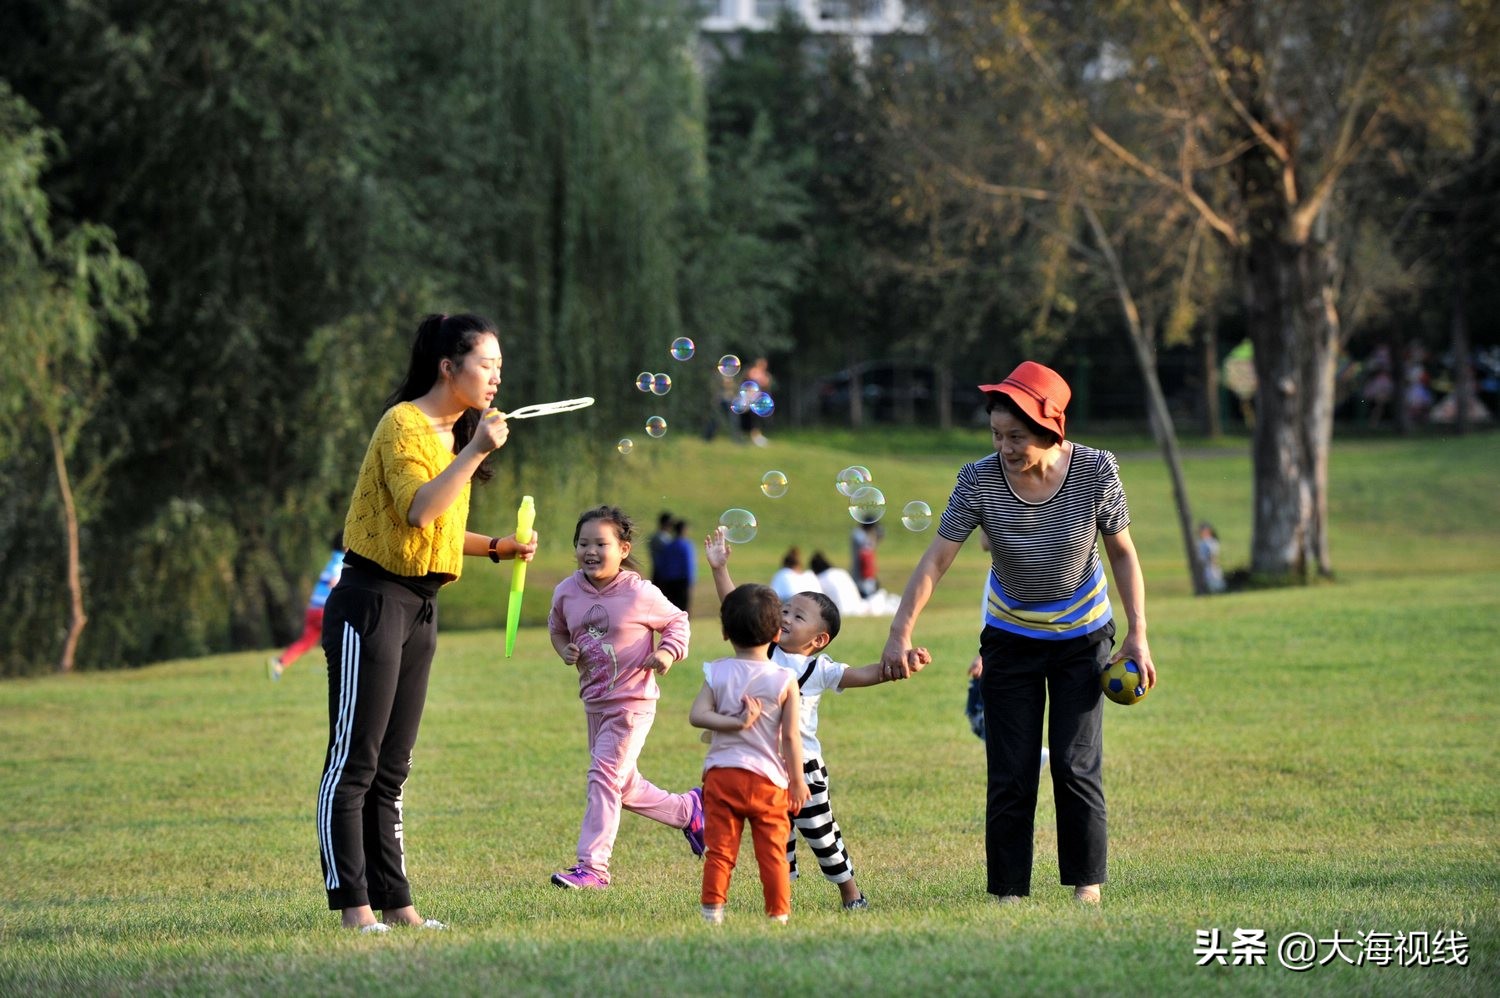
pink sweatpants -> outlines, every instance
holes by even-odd
[[[587,779],[586,803],[579,837],[577,855],[579,865],[608,881],[608,868],[623,808],[678,829],[689,825],[694,807],[691,795],[665,792],[641,776],[636,764],[654,720],[654,709],[607,708],[586,713],[591,761]]]

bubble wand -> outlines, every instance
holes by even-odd
[[[506,627],[505,656],[509,659],[513,654],[519,623],[524,591],[527,562],[517,557],[514,564],[509,600]],[[535,516],[535,507],[533,497],[525,494],[518,509],[515,536],[517,543],[530,544]]]

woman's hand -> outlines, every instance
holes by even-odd
[[[496,555],[503,560],[519,559],[528,563],[532,560],[537,550],[538,542],[538,535],[533,531],[531,542],[523,544],[516,539],[514,534],[501,538],[496,548]]]
[[[1145,635],[1131,631],[1110,660],[1110,664],[1126,659],[1134,660],[1140,669],[1148,690],[1156,685],[1156,671]]]
[[[497,409],[489,408],[481,414],[470,445],[476,447],[480,453],[487,454],[504,446],[508,438],[508,426],[504,413]]]
[[[882,677],[889,682],[908,678],[913,673],[919,670],[924,663],[920,663],[920,650],[912,647],[909,640],[900,639],[893,635],[888,640],[881,656]]]

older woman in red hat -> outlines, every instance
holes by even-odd
[[[881,659],[888,679],[905,678],[913,669],[912,635],[919,615],[968,536],[979,527],[989,540],[992,560],[981,643],[983,697],[987,730],[986,889],[1005,903],[1029,895],[1044,715],[1056,807],[1060,881],[1082,902],[1097,904],[1106,874],[1107,840],[1102,775],[1102,697],[1098,674],[1110,661],[1134,658],[1151,686],[1157,678],[1148,645],[1143,576],[1130,534],[1128,508],[1114,455],[1065,439],[1065,411],[1072,394],[1064,378],[1046,366],[1028,360],[998,384],[985,385],[995,454],[962,467],[938,532],[907,583]],[[1102,536],[1128,629],[1119,650],[1112,649],[1116,630],[1097,541]]]

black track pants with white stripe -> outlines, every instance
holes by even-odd
[[[317,831],[329,907],[335,910],[367,904],[378,910],[394,910],[412,904],[403,853],[402,796],[423,711],[436,639],[435,604],[400,584],[347,570],[326,603],[322,642],[328,661],[330,738],[317,803]]]
[[[797,878],[796,842],[799,831],[818,860],[823,874],[831,883],[840,884],[853,878],[852,862],[846,849],[839,826],[833,815],[829,798],[827,770],[821,759],[811,758],[804,762],[805,778],[811,796],[798,813],[792,816],[793,826],[787,845],[787,855],[792,880]]]

